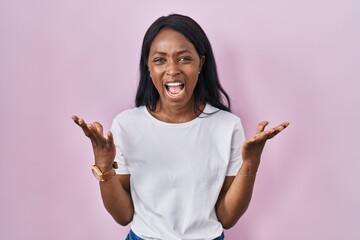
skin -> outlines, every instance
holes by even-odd
[[[199,56],[194,46],[181,33],[166,29],[159,32],[151,45],[148,62],[149,71],[153,82],[160,96],[155,111],[151,112],[153,116],[164,122],[175,123],[186,122],[198,117],[194,110],[193,92],[198,80],[198,75],[205,60],[204,56]],[[259,124],[254,135],[243,143],[242,148],[243,165],[235,177],[231,176],[226,177],[215,207],[218,219],[225,229],[231,228],[245,212],[249,205],[251,199],[257,171],[259,166],[262,152],[267,141],[285,129],[290,123],[285,122],[267,130],[264,129],[269,123],[265,121]],[[134,209],[130,191],[130,175],[116,175],[110,179],[99,183],[104,206],[117,222],[122,225],[126,225],[131,222],[134,213]],[[72,119],[77,125],[81,127],[84,133],[91,141],[95,159],[95,163],[103,173],[111,169],[116,152],[111,131],[104,136],[102,125],[98,122],[88,123],[74,115]],[[184,87],[181,94],[174,96],[168,94],[165,85],[170,82],[180,82]],[[200,110],[204,108],[204,103],[200,106]]]
[[[199,56],[193,44],[186,39],[181,33],[169,29],[165,29],[160,31],[153,41],[150,48],[148,62],[148,67],[152,81],[160,95],[160,99],[157,104],[155,111],[151,112],[153,116],[164,122],[177,123],[186,122],[198,117],[194,112],[193,92],[198,80],[198,76],[205,60],[205,56]],[[171,96],[167,93],[166,84],[170,82],[178,82],[184,84],[184,88],[182,92],[179,96]],[[200,109],[203,109],[205,105],[203,103]]]
[[[99,182],[102,199],[105,207],[112,216],[116,222],[125,227],[133,219],[134,209],[130,191],[130,175],[116,175],[104,182]],[[87,123],[82,119],[74,115],[72,118],[75,123],[82,128],[83,132],[90,140],[92,145],[95,161],[95,165],[98,166],[103,173],[108,172],[111,168],[115,158],[116,150],[113,139],[112,133],[109,131],[106,138],[104,137],[103,128],[99,122]]]
[[[235,177],[226,177],[221,191],[216,206],[216,212],[219,220],[225,229],[228,229],[235,225],[236,223],[248,208],[252,195],[257,171],[260,163],[261,155],[265,145],[266,141],[274,137],[286,128],[289,124],[287,121],[275,127],[265,130],[265,128],[269,123],[266,121],[262,121],[258,126],[255,134],[243,143],[242,148],[242,153],[243,163],[238,173]]]

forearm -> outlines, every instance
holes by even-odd
[[[124,226],[131,222],[134,213],[134,209],[132,199],[128,188],[126,191],[121,183],[120,177],[116,175],[112,178],[104,182],[100,182],[100,186],[101,194],[104,205],[107,210],[117,223]]]
[[[265,131],[265,127],[268,125],[268,121],[264,121],[259,124],[255,135],[244,142],[242,146],[242,154],[243,164],[236,177],[231,181],[225,179],[225,181],[216,205],[216,210],[217,216],[224,228],[229,228],[233,226],[245,212],[249,205],[252,195],[257,170],[259,166],[262,152],[267,140],[272,138],[287,127],[290,123],[286,122]]]
[[[245,212],[249,205],[251,199],[256,176],[256,170],[251,168],[252,167],[244,163],[237,175],[234,179],[229,188],[224,195],[220,196],[216,207],[217,215],[219,220],[222,224],[225,229],[232,228],[236,223]]]

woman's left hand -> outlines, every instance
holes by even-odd
[[[275,127],[265,130],[265,128],[269,123],[268,121],[264,121],[259,124],[255,135],[254,135],[243,143],[242,150],[243,165],[247,165],[248,170],[247,171],[255,174],[259,165],[262,152],[265,145],[266,141],[274,137],[288,126],[290,122],[285,122]]]

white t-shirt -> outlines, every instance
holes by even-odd
[[[127,110],[116,116],[113,122],[112,129],[116,146],[116,160],[119,166],[116,174],[130,174],[131,193],[135,210],[131,226],[132,230],[140,237],[144,239],[187,240],[213,239],[221,235],[223,228],[216,215],[215,204],[226,176],[235,176],[242,164],[241,147],[245,138],[243,129],[240,119],[231,113],[217,109],[207,104],[202,114],[197,118],[188,122],[175,124],[159,121],[150,114],[145,106]]]

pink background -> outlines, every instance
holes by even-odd
[[[116,224],[102,206],[98,186],[90,171],[93,160],[90,144],[70,118],[74,113],[90,121],[99,120],[108,130],[112,119],[119,111],[132,107],[138,78],[138,63],[142,38],[145,31],[157,17],[175,12],[192,16],[204,28],[213,45],[222,82],[232,99],[234,112],[242,118],[247,135],[251,135],[259,121],[266,119],[274,125],[285,120],[291,121],[290,127],[266,146],[259,172],[252,202],[247,212],[233,229],[226,232],[227,239],[257,240],[274,239],[280,240],[327,239],[360,240],[360,162],[359,143],[360,17],[360,4],[359,0],[245,1],[217,1],[199,0],[195,1],[161,0],[148,1],[44,0],[0,0],[0,170],[0,240],[37,239],[88,239],[124,239],[128,229]]]

